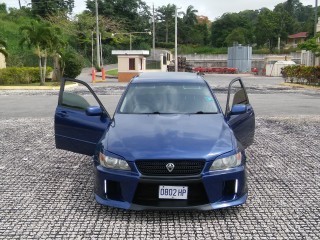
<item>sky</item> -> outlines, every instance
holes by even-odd
[[[174,4],[184,12],[189,5],[193,5],[194,9],[198,10],[198,15],[202,15],[207,16],[211,21],[219,17],[225,13],[230,12],[239,12],[243,10],[256,10],[265,7],[270,8],[268,9],[273,10],[274,6],[278,4],[287,1],[285,0],[227,0],[186,0],[174,0],[176,1],[168,0],[144,0],[151,7],[154,3],[155,8],[169,4]],[[75,0],[75,5],[74,12],[79,13],[86,9],[86,5],[85,0]],[[0,0],[0,3],[6,3],[7,7],[19,7],[19,0]],[[315,5],[315,0],[299,0],[304,5]],[[22,5],[26,5],[32,1],[30,0],[20,0]],[[53,1],[51,0],[42,0],[45,1]]]

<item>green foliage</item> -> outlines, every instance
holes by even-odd
[[[30,5],[21,9],[11,8],[8,13],[4,4],[0,4],[0,36],[7,44],[6,50],[8,54],[7,66],[38,66],[40,57],[44,65],[44,58],[48,58],[48,65],[56,64],[57,60],[50,62],[52,57],[56,58],[58,53],[61,53],[63,48],[72,49],[83,56],[87,65],[91,65],[91,58],[92,54],[91,45],[93,40],[94,44],[93,57],[95,65],[96,54],[95,47],[96,43],[95,0],[87,0],[87,10],[73,18],[68,17],[67,14],[73,7],[74,0],[56,0],[52,1],[32,0]],[[226,13],[212,23],[197,16],[198,12],[196,8],[190,5],[183,14],[178,14],[178,35],[179,53],[204,54],[227,53],[226,48],[235,42],[255,46],[254,53],[270,53],[276,48],[279,35],[284,45],[288,35],[307,30],[312,36],[314,25],[313,6],[305,6],[298,0],[286,0],[279,4],[272,10],[264,8],[257,10],[247,10],[236,13]],[[152,12],[145,2],[140,0],[98,0],[99,12],[99,26],[102,36],[103,64],[113,63],[117,61],[116,56],[111,55],[112,49],[129,49],[129,35],[117,35],[117,37],[111,37],[111,33],[132,32],[142,32],[153,27],[150,23]],[[156,47],[174,49],[174,22],[175,4],[169,4],[158,7],[155,12]],[[133,49],[149,49],[151,44],[151,36],[135,34],[131,36]],[[27,28],[35,30],[41,26],[43,31],[34,38],[27,34]],[[313,43],[303,47],[316,53],[320,52]],[[25,46],[31,47],[22,49],[18,45],[21,39]]]
[[[239,27],[239,28],[234,29],[227,37],[225,41],[226,42],[228,46],[232,46],[233,43],[237,42],[238,44],[242,44],[244,45],[249,43],[246,40],[246,32],[247,30],[243,28]]]
[[[234,41],[241,42],[245,42],[245,44],[256,45],[261,48],[269,47],[269,52],[273,52],[277,45],[279,36],[283,43],[285,43],[288,35],[308,31],[312,36],[314,29],[314,11],[312,6],[305,6],[298,0],[288,0],[275,6],[274,11],[263,7],[259,10],[248,10],[237,13],[226,13],[212,23],[211,28],[211,42],[212,46],[217,47],[228,46]],[[239,31],[239,29],[245,29],[245,31]]]
[[[299,50],[300,49],[312,51],[315,55],[315,56],[319,57],[320,55],[320,44],[318,43],[320,35],[319,33],[317,36],[310,39],[298,45]]]
[[[47,16],[55,14],[59,12],[71,13],[73,8],[74,8],[74,0],[57,0],[51,1],[35,0],[31,0],[31,5],[33,14],[36,16],[47,17]]]
[[[293,33],[294,29],[294,19],[289,14],[286,9],[281,8],[276,11],[272,11],[267,9],[265,9],[259,14],[258,18],[257,27],[255,33],[258,46],[262,46],[267,45],[271,52],[277,46],[279,37],[282,39],[287,39],[288,33]]]
[[[169,35],[169,32],[174,32],[175,16],[174,18],[175,10],[176,6],[173,4],[167,4],[169,5],[162,6],[158,8],[157,7],[156,13],[157,11],[157,16],[159,23],[157,23],[157,29],[156,27],[157,32],[156,35],[159,39],[158,41],[164,42],[167,43],[170,41],[174,41],[174,34]]]
[[[29,48],[34,48],[39,59],[39,64],[41,84],[44,85],[45,81],[47,61],[48,56],[51,52],[55,57],[59,51],[64,45],[64,43],[60,36],[61,36],[61,32],[60,28],[52,26],[49,22],[43,21],[42,22],[38,21],[31,21],[31,25],[24,25],[20,27],[20,31],[22,35],[19,45],[22,47],[25,45]]]
[[[320,66],[308,66],[294,65],[290,65],[292,66],[287,66],[282,69],[282,75],[285,80],[285,82],[290,81],[291,83],[295,83],[311,85],[320,85]]]
[[[150,13],[149,8],[146,3],[140,0],[98,0],[98,10],[99,14],[109,18],[115,19],[116,21],[121,22],[124,27],[123,32],[133,31],[142,31],[150,26],[148,22],[150,18]],[[87,7],[91,13],[95,13],[95,0],[87,0]]]
[[[62,55],[62,59],[61,60],[63,68],[63,76],[74,78],[78,76],[81,72],[81,71],[84,66],[84,60],[82,56],[73,51],[71,51],[69,50]]]
[[[187,45],[180,45],[178,49],[178,53],[181,54],[227,54],[228,50],[227,48],[215,48],[207,46],[203,46]]]
[[[254,43],[253,34],[254,25],[257,17],[259,13],[256,11],[245,11],[238,13],[228,13],[224,14],[221,18],[213,22],[211,26],[211,40],[212,46],[217,47],[226,47],[229,45],[226,41],[227,37],[236,29],[245,29],[248,31],[241,33],[247,35],[243,35],[244,40],[249,44]]]
[[[156,47],[158,48],[162,48],[171,49],[175,47],[174,43],[172,42],[167,43],[165,42],[156,42]]]
[[[7,67],[9,68],[0,69],[0,85],[8,85],[23,84],[36,83],[40,83],[40,72],[39,68],[35,67],[21,67],[23,68],[17,67]],[[52,71],[52,67],[48,67],[47,70],[47,77],[49,76]]]
[[[4,3],[0,3],[0,12],[1,14],[4,13],[6,14],[7,13],[6,4]]]

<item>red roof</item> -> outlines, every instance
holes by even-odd
[[[301,33],[292,34],[294,35],[289,35],[288,38],[306,38],[308,36],[308,32],[299,32]]]

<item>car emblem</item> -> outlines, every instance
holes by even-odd
[[[170,172],[172,172],[175,166],[173,163],[168,163],[166,166],[167,170]]]

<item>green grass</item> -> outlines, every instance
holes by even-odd
[[[3,86],[27,86],[25,87],[32,86],[40,86],[40,82],[35,82],[37,83],[21,84],[16,84],[4,85],[0,85],[0,87]],[[60,82],[53,82],[47,81],[49,82],[44,82],[46,83],[42,86],[46,86],[53,87],[60,86]],[[66,85],[70,85],[74,83],[71,82],[66,82]]]
[[[118,69],[112,69],[110,70],[109,70],[105,73],[108,75],[117,76],[118,74]]]

